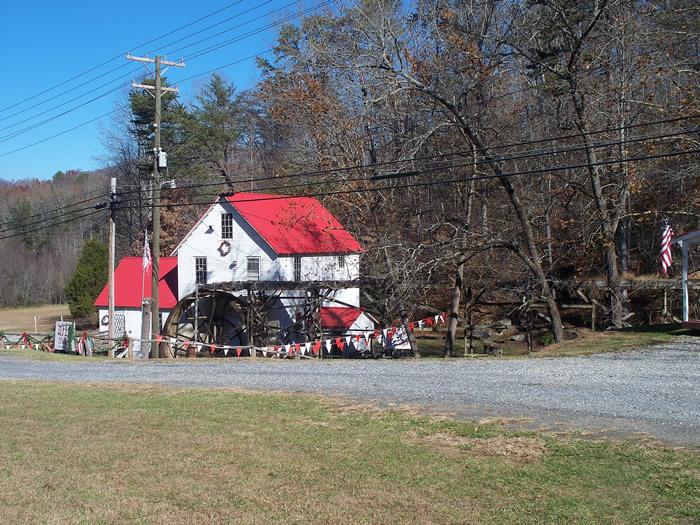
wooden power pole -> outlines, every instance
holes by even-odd
[[[146,64],[151,63],[155,64],[154,85],[132,83],[132,87],[144,89],[150,93],[155,99],[155,108],[153,164],[152,227],[152,244],[151,255],[152,259],[151,306],[151,338],[155,340],[160,333],[160,320],[158,287],[159,277],[160,236],[160,194],[161,186],[160,169],[167,166],[167,155],[161,150],[161,119],[162,97],[164,93],[170,92],[177,93],[179,88],[163,87],[161,66],[185,67],[184,61],[175,62],[164,60],[159,55],[154,58],[142,57],[135,57],[127,54],[127,60],[137,61]],[[158,358],[159,345],[155,344],[151,345],[150,358]]]
[[[108,277],[109,287],[108,310],[108,335],[110,348],[109,353],[109,357],[114,357],[113,343],[114,335],[114,304],[115,286],[114,281],[115,259],[115,225],[116,203],[116,178],[112,177],[110,181],[110,199],[109,206],[110,212],[109,235],[109,262]]]

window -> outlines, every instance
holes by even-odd
[[[294,281],[301,281],[301,257],[299,256],[295,256],[294,259]]]
[[[345,268],[346,263],[344,255],[340,255],[339,257],[338,255],[338,267],[341,268]]]
[[[247,279],[250,281],[260,281],[260,257],[247,257]]]
[[[222,239],[231,239],[233,236],[233,218],[231,213],[221,213],[221,223]]]
[[[198,285],[207,283],[207,261],[206,257],[195,257],[195,281]]]

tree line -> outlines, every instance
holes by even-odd
[[[465,303],[484,293],[494,302],[520,301],[523,295],[544,302],[556,341],[564,336],[557,281],[601,277],[608,283],[602,301],[607,307],[604,323],[620,327],[632,299],[621,283],[626,276],[658,273],[658,244],[662,219],[669,218],[678,234],[699,227],[698,129],[699,5],[685,0],[522,0],[440,0],[420,1],[356,0],[281,28],[271,56],[257,59],[261,79],[252,89],[240,91],[222,75],[213,75],[189,102],[168,93],[163,104],[163,146],[169,156],[169,174],[180,189],[163,191],[163,252],[167,255],[203,210],[193,203],[211,201],[218,191],[262,190],[292,183],[284,176],[303,173],[285,193],[326,193],[382,186],[382,191],[338,193],[320,198],[366,246],[362,272],[382,283],[365,294],[364,302],[387,317],[437,308],[459,312]],[[151,174],[153,103],[149,94],[131,90],[124,109],[104,131],[110,171],[127,190],[119,216],[119,254],[140,253],[149,223],[148,204]],[[355,170],[333,171],[348,166],[362,166]],[[454,335],[456,314],[449,327]]]

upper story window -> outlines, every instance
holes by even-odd
[[[339,257],[338,255],[338,267],[341,268],[345,268],[346,264],[345,257],[344,255],[340,255]]]
[[[233,236],[233,218],[231,213],[221,213],[221,230],[223,239],[231,239]]]
[[[207,282],[207,261],[206,257],[195,257],[195,282],[197,285],[206,284]]]
[[[295,256],[294,259],[294,281],[301,281],[301,257],[299,256]]]
[[[247,280],[252,281],[260,281],[260,257],[247,257]]]

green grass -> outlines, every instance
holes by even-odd
[[[297,395],[254,394],[217,390],[114,386],[108,387],[28,382],[0,382],[0,515],[8,523],[30,522],[111,523],[115,522],[170,523],[194,522],[281,523],[623,523],[698,522],[700,461],[696,453],[631,442],[594,441],[509,430],[496,425],[433,419],[396,411],[385,412]]]
[[[577,337],[559,344],[554,344],[547,346],[537,346],[531,357],[551,357],[581,355],[618,351],[624,351],[672,341],[684,331],[672,325],[668,327],[653,327],[649,329],[632,329],[617,331],[593,332],[586,329],[577,329]],[[422,357],[443,357],[444,337],[426,336],[417,336],[417,343]],[[526,350],[526,344],[506,341],[503,345],[503,356],[508,357],[524,356]],[[464,353],[464,346],[462,337],[459,333],[458,339],[455,343],[454,357],[462,357]],[[483,355],[483,350],[480,343],[475,340],[475,355]]]

